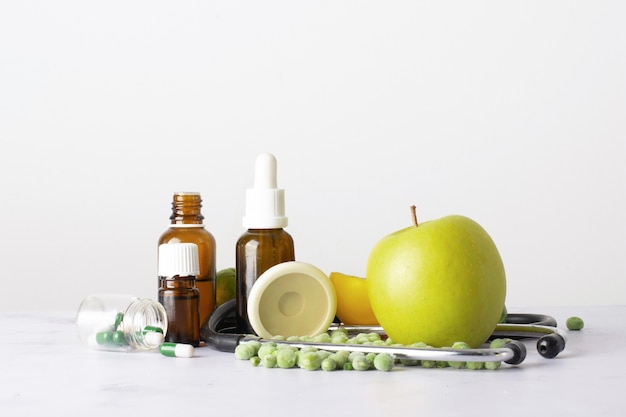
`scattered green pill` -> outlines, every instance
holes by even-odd
[[[400,360],[399,360],[402,365],[409,366],[417,366],[421,365],[421,361],[419,360],[414,359],[400,358]]]
[[[259,341],[253,340],[245,342],[247,343],[245,344],[249,346],[253,349],[254,353],[254,357],[258,355],[258,352],[262,344]]]
[[[312,341],[318,343],[330,343],[331,341],[331,336],[327,333],[322,333],[314,337]]]
[[[330,333],[330,342],[334,344],[343,344],[347,342],[349,338],[347,330],[344,328],[341,328],[333,330]]]
[[[321,363],[321,369],[325,371],[333,371],[337,369],[337,364],[333,358],[329,356],[330,357],[325,358]]]
[[[265,354],[261,359],[261,364],[266,368],[273,368],[277,366],[277,358],[276,354],[273,352],[271,353]]]
[[[290,349],[280,349],[276,351],[276,356],[277,366],[281,368],[286,369],[291,368],[295,366],[297,360],[297,356],[296,352]]]
[[[484,368],[484,363],[482,362],[477,362],[471,361],[473,362],[466,362],[466,368],[472,370],[480,370]]]
[[[128,345],[128,343],[123,332],[118,330],[118,331],[113,332],[112,336],[111,338],[113,343],[117,345],[122,346]]]
[[[499,349],[504,347],[504,346],[509,343],[513,340],[509,338],[495,338],[490,343],[489,348],[494,349]],[[498,370],[501,366],[501,362],[499,361],[484,362],[483,368],[489,370]]]
[[[373,365],[373,362],[376,357],[379,354],[375,353],[367,353],[365,356],[366,360],[369,362]]]
[[[581,330],[584,326],[584,322],[582,318],[575,316],[571,317],[569,317],[566,321],[566,327],[570,330]]]
[[[307,370],[313,371],[319,369],[321,366],[322,358],[316,353],[318,352],[313,352],[309,351],[304,353],[305,354],[300,355],[298,362],[300,368]]]
[[[331,359],[333,360],[335,364],[337,369],[341,369],[348,360],[348,352],[346,351],[341,351],[332,354],[326,359]]]
[[[376,370],[383,371],[389,371],[393,368],[394,364],[394,360],[393,356],[387,353],[381,353],[375,356],[373,363]]]
[[[262,359],[267,355],[272,354],[277,350],[276,345],[275,343],[265,343],[260,346],[260,347],[257,353],[257,357],[258,356]]]
[[[249,345],[244,343],[244,344],[237,345],[235,349],[235,356],[237,359],[244,360],[249,360],[253,357],[257,355],[253,347]]]
[[[492,349],[498,349],[502,348],[507,344],[513,341],[511,340],[513,339],[505,338],[496,338],[491,341],[489,347]]]
[[[333,353],[328,351],[323,350],[319,350],[318,352],[317,350],[317,355],[319,356],[322,361],[328,357]]]
[[[120,312],[116,314],[113,330],[117,330],[119,326],[122,322],[124,317],[123,313]]]
[[[96,335],[96,341],[98,345],[103,345],[107,344],[112,343],[113,333],[112,331],[101,331],[103,332],[98,332]]]
[[[356,351],[354,352],[350,352],[348,356],[348,361],[352,362],[356,357],[360,356],[364,356],[366,355],[362,352]]]
[[[372,365],[372,362],[364,355],[356,355],[352,361],[352,365],[353,369],[360,371],[365,371],[370,369]]]
[[[194,352],[195,350],[193,345],[189,344],[168,342],[166,342],[160,345],[160,353],[165,356],[171,357],[175,357],[190,358],[194,356]]]
[[[462,350],[469,349],[470,347],[467,343],[463,342],[455,342],[452,346],[451,348],[457,350]],[[461,369],[466,367],[466,362],[460,361],[449,361],[448,363],[450,367],[456,368],[457,369]]]
[[[430,360],[422,360],[421,362],[421,366],[424,368],[436,368],[437,366],[437,365],[436,361]]]

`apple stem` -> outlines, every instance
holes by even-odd
[[[413,205],[409,208],[411,209],[411,213],[413,224],[416,227],[418,227],[418,223],[416,213],[416,207],[417,206]]]

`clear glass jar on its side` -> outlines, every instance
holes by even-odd
[[[79,338],[88,346],[95,349],[115,351],[145,350],[157,349],[163,342],[168,326],[167,314],[163,306],[156,301],[150,299],[118,294],[100,294],[87,296],[80,305],[76,317],[76,322]]]

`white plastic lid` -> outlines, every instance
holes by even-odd
[[[158,249],[158,275],[163,277],[184,276],[197,276],[199,272],[198,246],[194,243],[169,243],[167,244],[161,244]]]
[[[263,338],[270,338],[278,335],[287,336],[314,336],[327,331],[336,314],[336,295],[335,290],[328,276],[314,266],[303,262],[290,261],[275,265],[266,271],[255,281],[248,298],[247,312],[249,321],[256,334]]]
[[[285,210],[284,189],[277,189],[277,164],[276,159],[272,154],[264,153],[257,156],[255,164],[255,175],[254,188],[246,190],[246,212],[243,221],[243,226],[247,229],[277,229],[286,227],[288,223],[288,219],[285,215]]]

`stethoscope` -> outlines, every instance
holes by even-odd
[[[566,336],[557,326],[556,320],[549,315],[537,314],[508,314],[506,323],[498,324],[491,338],[508,338],[513,340],[503,347],[495,349],[489,348],[465,349],[397,347],[389,346],[371,346],[355,344],[338,344],[264,339],[252,334],[237,333],[235,322],[235,300],[230,300],[217,308],[202,326],[199,338],[208,346],[222,352],[234,352],[237,346],[252,340],[264,343],[286,344],[296,348],[302,348],[308,346],[330,351],[345,351],[369,353],[389,353],[400,359],[444,361],[503,362],[512,365],[517,365],[523,362],[526,356],[526,347],[519,339],[531,338],[537,339],[536,346],[538,353],[545,358],[554,358],[565,348]],[[375,332],[385,335],[382,328],[375,326],[348,326],[339,324],[332,327],[342,327],[350,333]]]

